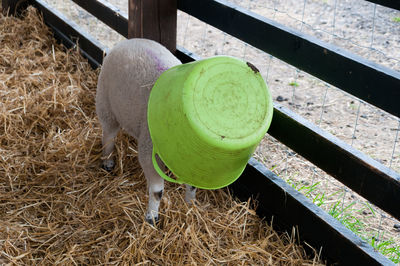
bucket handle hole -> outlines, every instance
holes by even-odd
[[[154,167],[157,173],[163,178],[168,181],[176,183],[182,183],[178,181],[176,177],[168,167],[164,164],[159,156],[156,151],[155,147],[153,146],[152,158],[153,164]],[[159,162],[160,163],[164,166],[161,168]]]

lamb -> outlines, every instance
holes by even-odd
[[[147,118],[147,107],[150,91],[157,78],[166,70],[181,63],[171,52],[157,42],[145,39],[129,39],[121,42],[114,47],[105,58],[103,64],[98,81],[96,99],[96,111],[103,130],[102,144],[103,148],[103,168],[108,171],[112,170],[114,166],[112,155],[115,143],[115,138],[121,127],[138,141],[138,159],[146,177],[149,196],[149,200],[145,218],[148,223],[153,224],[159,220],[158,211],[164,188],[164,180],[155,170],[152,163],[152,150],[153,146],[148,127]],[[186,184],[185,200],[189,203],[195,199],[196,188]],[[163,166],[162,162],[157,157],[159,165]]]

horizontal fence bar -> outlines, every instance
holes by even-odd
[[[274,110],[273,119],[268,133],[281,142],[298,153],[317,166],[383,210],[387,212],[400,221],[400,174],[388,168],[330,134],[324,131],[312,123],[286,108],[277,104]]]
[[[321,129],[312,123],[286,108],[275,103],[273,118],[268,133],[281,142],[350,188],[399,220],[400,220],[400,210],[399,206],[400,198],[400,174],[388,168],[342,141]],[[185,62],[189,62],[195,60],[187,50],[179,49],[178,58]]]
[[[42,13],[45,22],[54,32],[56,37],[68,48],[74,48],[79,42],[79,48],[84,56],[88,59],[89,63],[94,67],[98,67],[102,62],[107,50],[107,48],[101,44],[96,40],[92,37],[79,28],[75,23],[67,19],[63,14],[52,8],[43,0],[35,0],[33,3],[36,8]]]
[[[329,44],[251,12],[228,2],[221,0],[178,0],[179,9],[245,42],[270,54],[314,76],[394,115],[400,118],[400,73],[362,58],[333,45]]]
[[[177,46],[177,50],[175,55],[182,63],[186,63],[198,60],[201,60],[201,57],[184,48],[185,47]]]
[[[370,2],[383,6],[398,10],[400,11],[400,0],[366,0],[366,1]]]
[[[127,38],[128,34],[128,18],[127,14],[122,13],[121,10],[104,0],[71,0],[87,11],[114,30],[123,36]]]
[[[302,194],[293,188],[280,178],[270,171],[252,157],[241,177],[235,182],[229,186],[235,196],[244,201],[250,197],[256,199],[258,203],[257,212],[261,217],[266,217],[267,221],[273,218],[273,224],[278,226],[278,230],[282,230],[290,232],[293,226],[298,226],[299,229],[300,239],[306,242],[318,250],[322,247],[323,258],[328,260],[328,264],[341,265],[394,265],[391,261],[374,250],[369,244],[362,240],[338,221],[317,206]]]

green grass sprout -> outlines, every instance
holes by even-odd
[[[372,246],[376,250],[396,264],[400,263],[400,243],[398,243],[392,239],[386,240],[382,239],[384,234],[380,235],[379,234],[373,235],[367,231],[367,224],[365,221],[358,219],[356,214],[368,211],[370,212],[369,216],[376,216],[376,213],[372,206],[367,201],[362,208],[357,207],[355,201],[345,204],[340,200],[336,200],[332,201],[332,199],[338,198],[342,198],[344,191],[337,191],[328,195],[318,187],[322,184],[319,182],[309,185],[289,178],[285,181],[298,191],[302,193],[315,204],[325,210],[329,214],[340,222],[346,227]]]

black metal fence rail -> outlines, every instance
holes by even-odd
[[[46,24],[52,28],[54,33],[56,37],[62,40],[64,45],[68,48],[74,48],[79,42],[79,48],[82,54],[89,60],[90,64],[94,67],[98,67],[102,62],[103,58],[107,52],[107,48],[91,36],[87,34],[82,30],[74,22],[70,21],[61,13],[54,9],[51,9],[49,5],[44,1],[35,1],[34,4],[42,13]],[[66,20],[69,23],[65,23]]]
[[[122,14],[120,10],[112,5],[108,2],[104,0],[91,1],[83,0],[71,0],[83,8],[94,16],[101,21],[117,32],[123,36],[127,38],[128,36],[128,18],[126,14]]]
[[[275,221],[279,221],[280,229],[289,230],[296,224],[300,229],[300,237],[316,248],[324,245],[323,256],[329,262],[344,264],[360,263],[365,265],[392,264],[389,260],[378,253],[342,225],[335,220],[260,164],[251,159],[242,177],[231,186],[236,195],[244,199],[258,196],[260,202],[259,213],[268,217],[275,216]],[[395,204],[399,202],[400,188],[400,175],[394,172],[313,125],[289,110],[277,105],[274,111],[274,119],[269,132],[273,136],[322,169],[326,171],[375,204],[399,219],[400,214]],[[276,25],[266,23],[267,27],[274,31],[283,31],[282,35],[291,38],[291,44],[282,48],[288,53],[294,55],[300,54],[299,59],[292,59],[295,64],[306,64],[302,56],[328,48],[328,53],[341,62],[350,62],[348,67],[360,68],[358,76],[368,73],[378,79],[383,79],[390,88],[380,94],[389,93],[387,100],[397,95],[395,89],[399,82],[398,73],[366,62],[339,51],[334,47],[323,46],[302,34],[298,35],[290,29],[272,29]],[[43,13],[44,21],[55,31],[55,36],[68,47],[73,47],[79,41],[80,49],[94,67],[99,66],[106,52],[103,46],[58,12],[50,7],[42,0],[28,0]],[[254,37],[242,32],[243,25],[238,29],[231,28],[238,23],[253,23],[257,25],[266,22],[234,6],[225,6],[222,1],[202,0],[190,7],[192,0],[178,0],[179,6],[187,12],[194,12],[209,23],[216,19],[192,9],[204,3],[208,12],[220,17],[227,16],[224,20],[234,22],[233,26],[227,25],[220,21],[222,28],[227,27],[227,34],[244,34],[243,40],[254,45]],[[117,9],[102,1],[88,1],[73,0],[123,35],[127,36],[127,18],[119,13]],[[177,56],[185,62],[198,59],[192,53],[180,47],[177,51]],[[3,6],[10,7],[12,13],[18,8],[15,4],[21,1],[3,0]],[[393,113],[399,113],[399,106],[394,106],[392,102],[388,104],[377,102]],[[336,74],[325,70],[326,79],[334,79]],[[219,13],[210,9],[215,4]],[[379,187],[379,193],[371,193]],[[367,90],[369,84],[363,83]]]
[[[284,107],[276,105],[274,112],[274,120],[269,130],[269,134],[276,138],[287,146],[296,151],[311,162],[353,190],[357,193],[398,219],[400,218],[400,175],[396,172],[386,167],[354,148],[330,134],[324,131],[312,123]]]
[[[366,0],[366,1],[370,2],[383,6],[398,10],[400,10],[400,0]]]

